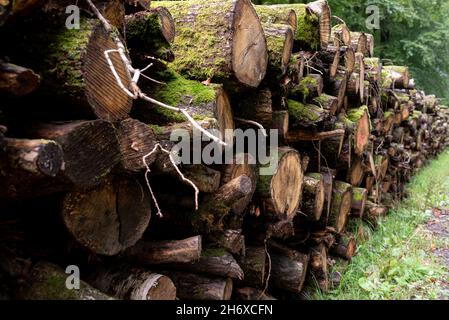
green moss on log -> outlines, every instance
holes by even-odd
[[[311,104],[304,104],[294,100],[288,100],[288,107],[290,118],[292,123],[292,127],[303,126],[309,126],[318,122],[322,120],[325,113],[324,109],[318,106]]]

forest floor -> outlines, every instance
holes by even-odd
[[[370,299],[380,300],[385,299],[444,299],[449,300],[449,151],[446,151],[422,170],[411,182],[408,186],[408,198],[396,205],[374,232],[364,224],[365,235],[358,239],[358,246],[357,253],[350,264],[343,261],[337,261],[331,271],[341,274],[341,283],[326,294],[318,292],[313,299],[342,299],[346,300],[359,299],[363,300]],[[360,222],[355,222],[352,227],[358,229]]]

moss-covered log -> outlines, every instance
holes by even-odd
[[[255,8],[260,20],[262,24],[269,23],[286,25],[291,27],[295,35],[298,23],[297,16],[294,10],[285,7],[274,5],[256,5]]]
[[[299,153],[293,149],[285,147],[281,147],[276,150],[271,150],[271,154],[269,163],[263,166],[259,178],[256,191],[262,206],[263,212],[268,215],[271,214],[280,219],[292,219],[295,215],[298,207],[301,201],[301,197],[303,180],[303,169],[301,159]]]
[[[229,142],[231,138],[232,132],[226,130],[234,130],[234,121],[231,106],[228,95],[221,85],[207,85],[191,80],[186,79],[170,69],[168,69],[157,74],[157,79],[166,83],[157,85],[153,83],[147,84],[141,87],[154,98],[166,104],[186,110],[196,121],[207,122],[210,124],[208,129],[216,129],[216,135]],[[146,122],[160,126],[177,123],[182,124],[188,120],[182,114],[176,111],[172,111],[162,107],[150,104],[152,109],[148,110],[148,104],[144,103],[137,107],[139,115],[142,115]]]
[[[304,128],[315,126],[324,121],[330,114],[324,109],[314,104],[304,104],[294,100],[288,100],[289,118],[289,127],[293,129]]]
[[[335,255],[342,258],[351,261],[354,255],[355,255],[356,249],[356,241],[353,235],[349,233],[344,233],[340,235],[339,234],[338,240],[334,247],[332,247],[331,252]]]
[[[225,249],[234,255],[239,256],[245,256],[245,250],[246,252],[245,243],[245,237],[242,233],[242,230],[237,230],[227,229],[227,230],[216,232],[208,235],[208,239],[211,244],[221,247]]]
[[[351,208],[352,200],[352,186],[344,182],[338,181],[334,181],[333,191],[332,198],[332,206],[331,211],[328,222],[330,226],[334,227],[338,233],[342,232],[346,226]]]
[[[322,76],[318,74],[309,74],[300,81],[298,85],[296,85],[290,90],[289,94],[290,98],[296,100],[304,102],[309,101],[319,96],[323,93],[323,88],[324,86]]]
[[[132,107],[132,99],[119,85],[111,70],[104,53],[107,50],[117,49],[115,42],[105,29],[96,20],[81,18],[79,30],[66,28],[64,15],[48,22],[49,17],[43,15],[41,19],[31,19],[24,22],[20,29],[8,32],[4,37],[11,37],[16,45],[10,46],[8,54],[16,56],[19,64],[25,63],[42,77],[39,93],[51,101],[56,99],[62,103],[67,103],[74,109],[85,115],[94,115],[108,121],[117,121],[127,117]],[[125,87],[129,87],[131,82],[131,75],[117,52],[110,52],[109,56],[118,75]]]
[[[141,265],[158,265],[174,263],[192,263],[198,261],[200,258],[202,250],[202,236],[195,236],[183,240],[163,241],[152,241],[142,240],[138,242],[133,246],[127,249],[124,253],[125,257],[130,260]]]
[[[246,255],[240,258],[239,263],[242,268],[244,272],[245,278],[244,276],[243,284],[256,288],[261,289],[265,287],[269,269],[268,268],[268,260],[265,246],[248,246],[246,249]]]
[[[119,176],[114,179],[107,179],[99,186],[90,190],[73,190],[64,197],[62,205],[62,219],[69,233],[83,246],[95,253],[105,255],[114,255],[127,248],[134,245],[142,236],[150,221],[151,213],[150,199],[146,189],[134,178]]]
[[[88,275],[91,284],[100,290],[120,299],[129,300],[176,300],[176,288],[170,278],[166,276],[143,269],[134,267],[121,263],[117,263],[112,266],[97,266],[94,272]]]
[[[357,109],[351,109],[347,111],[347,115],[341,114],[339,118],[344,124],[347,130],[353,137],[354,152],[358,155],[362,155],[367,148],[371,131],[371,126],[368,109],[365,105]]]
[[[410,81],[410,76],[408,67],[402,66],[383,66],[382,71],[382,87],[385,89],[393,89],[395,88],[400,89],[402,88],[407,89]]]
[[[337,40],[339,41],[341,45],[348,46],[351,44],[351,34],[349,29],[346,24],[338,24],[334,26],[333,26],[331,30],[331,37],[330,42],[333,43]]]
[[[249,0],[215,0],[209,1],[192,0],[175,2],[166,1],[154,2],[154,6],[162,6],[167,8],[175,19],[176,36],[172,46],[176,57],[174,62],[170,64],[172,68],[186,77],[202,81],[209,79],[221,81],[235,80],[235,82],[251,87],[257,87],[266,75],[268,60],[267,45],[262,26],[254,8]]]
[[[237,107],[234,110],[235,116],[246,120],[251,120],[257,122],[267,129],[271,128],[272,124],[273,112],[273,107],[272,94],[270,88],[260,88],[262,89],[253,90],[249,91],[243,95],[239,96],[236,100]]]
[[[290,26],[279,24],[262,23],[262,26],[266,37],[268,54],[268,65],[267,76],[278,79],[286,73],[289,65],[294,43],[294,33]]]
[[[58,266],[48,262],[41,261],[34,266],[28,276],[29,282],[20,292],[19,295],[20,299],[33,300],[111,300],[112,298],[92,287],[84,281],[80,280],[80,289],[69,289],[66,284],[68,275]]]
[[[171,44],[174,40],[175,36],[175,23],[169,11],[163,7],[156,7],[158,8],[153,8],[148,11],[142,11],[125,17],[126,25],[126,41],[132,55],[147,55],[171,62],[175,59],[175,57],[171,49]]]
[[[0,176],[3,186],[0,192],[0,198],[14,198],[18,199],[26,197],[35,197],[50,192],[58,190],[57,182],[54,179],[63,168],[64,160],[64,156],[61,146],[54,141],[48,140],[30,140],[22,139],[4,138],[3,145],[3,150],[0,154]]]
[[[353,193],[351,211],[351,215],[355,217],[362,218],[365,211],[365,205],[367,200],[368,194],[368,193],[367,189],[361,188],[353,188]]]
[[[340,71],[340,69],[337,73],[336,77],[330,81],[328,85],[325,86],[325,93],[337,97],[338,101],[337,113],[341,110],[344,104],[345,98],[348,79],[348,74],[344,71]]]

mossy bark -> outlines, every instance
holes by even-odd
[[[173,50],[177,59],[169,66],[189,78],[204,81],[208,79],[219,81],[232,81],[250,87],[257,87],[265,76],[268,60],[266,42],[260,22],[256,13],[249,0],[214,0],[205,2],[201,0],[175,1],[166,1],[154,2],[154,5],[166,7],[171,13],[175,21],[176,35],[173,45]]]
[[[294,129],[310,127],[316,125],[325,120],[328,115],[326,110],[316,105],[312,104],[304,104],[294,100],[288,100],[289,118],[290,128]]]
[[[300,101],[304,103],[313,99],[321,95],[323,91],[323,79],[321,75],[317,74],[309,74],[300,81],[298,85],[294,86],[290,91],[289,96],[292,99]]]
[[[175,58],[175,57],[171,49],[171,44],[174,40],[175,36],[175,23],[169,11],[163,7],[159,7],[149,10],[151,11],[144,11],[133,14],[126,17],[126,41],[132,55],[149,55],[167,61],[172,62]]]
[[[346,226],[351,208],[352,198],[352,186],[344,182],[338,181],[334,181],[332,200],[332,206],[328,222],[329,226],[334,227],[337,233],[341,233]]]
[[[267,72],[268,76],[273,76],[278,79],[286,73],[293,49],[294,39],[294,35],[291,27],[280,24],[276,24],[264,23],[263,26],[264,31],[267,42],[268,58],[268,68]]]

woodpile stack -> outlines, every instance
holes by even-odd
[[[328,1],[320,0],[308,4],[256,5],[246,0],[141,1],[84,1],[79,29],[66,29],[65,1],[27,1],[27,7],[15,7],[14,1],[0,9],[0,31],[4,45],[0,50],[0,277],[6,285],[0,287],[0,296],[13,299],[133,299],[144,300],[171,299],[301,299],[312,286],[326,292],[334,282],[328,273],[334,257],[351,260],[356,251],[356,237],[346,228],[350,219],[363,219],[374,227],[392,204],[406,195],[405,185],[416,171],[449,146],[449,109],[441,105],[440,100],[417,89],[407,67],[387,65],[374,56],[374,36],[349,30],[341,21],[333,25]],[[200,163],[175,165],[173,158],[176,142],[169,138],[177,128],[192,133],[194,127],[215,130],[217,138],[228,145],[234,143],[228,129],[278,129],[280,142],[271,159],[276,168],[269,174],[261,174],[263,166],[253,163],[253,153],[234,153],[234,164]],[[75,265],[81,270],[81,290],[73,291],[66,287],[66,266]],[[126,62],[141,70],[138,85],[134,75]],[[200,150],[192,149],[193,157],[207,147],[200,143]]]

